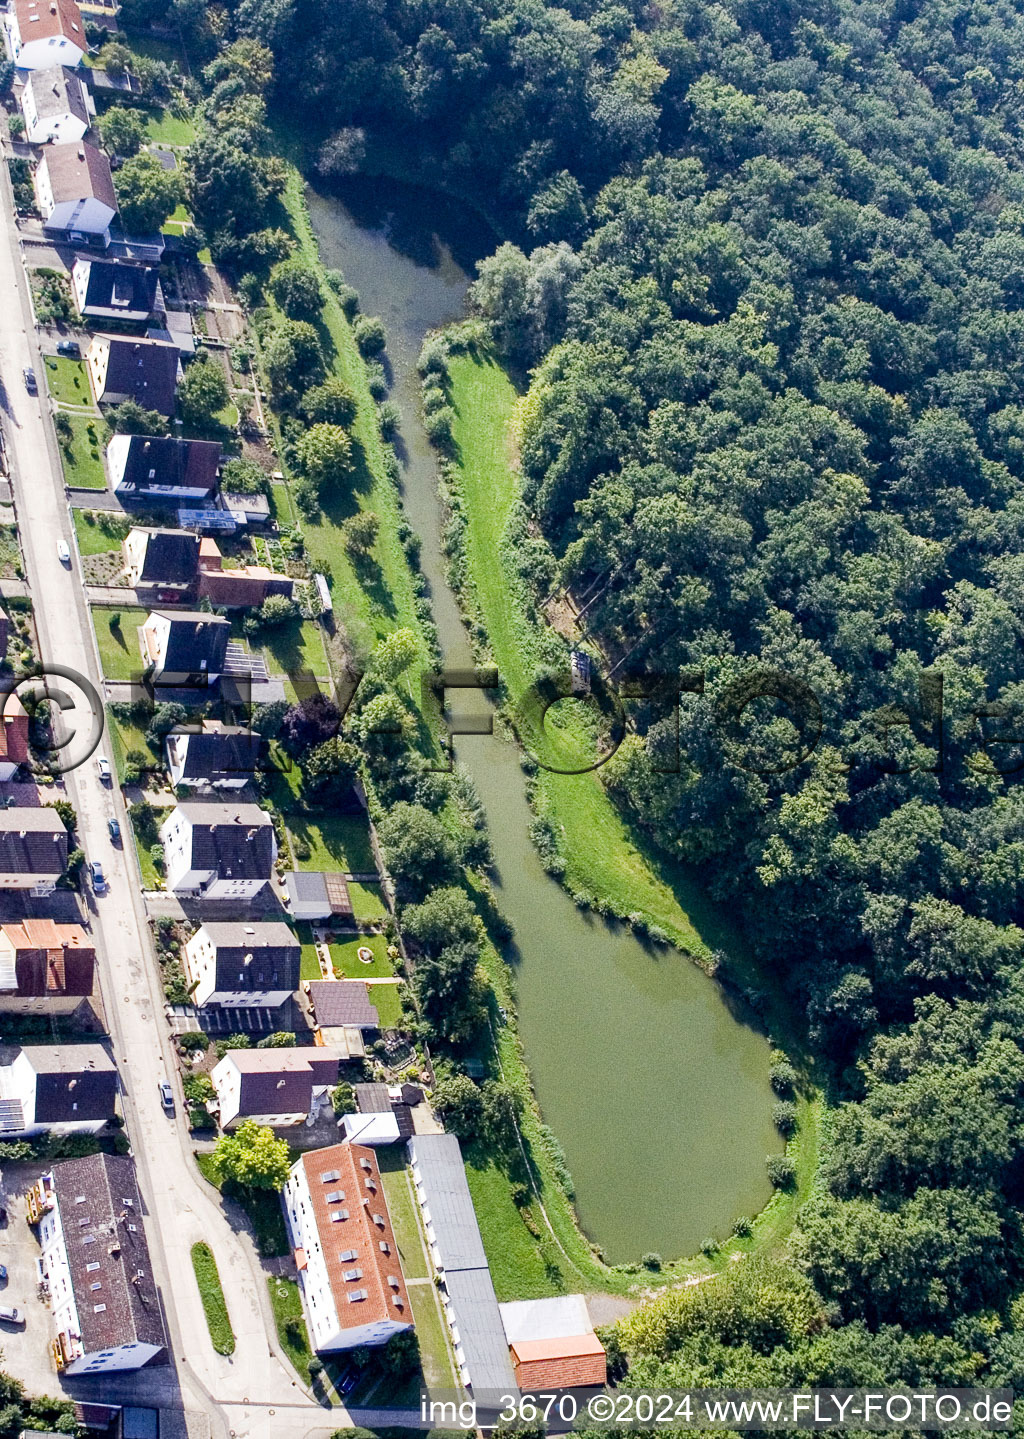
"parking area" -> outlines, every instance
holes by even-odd
[[[7,1214],[6,1223],[0,1224],[0,1261],[9,1271],[6,1285],[0,1280],[0,1306],[19,1308],[25,1319],[25,1326],[0,1323],[0,1346],[2,1350],[4,1371],[21,1380],[30,1393],[59,1395],[61,1390],[49,1350],[52,1333],[50,1310],[38,1296],[36,1260],[40,1254],[34,1231],[26,1223],[25,1192],[48,1166],[37,1164],[3,1164],[3,1181]]]

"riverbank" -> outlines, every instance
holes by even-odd
[[[446,366],[448,399],[454,412],[450,463],[446,467],[451,515],[448,532],[453,574],[470,627],[501,675],[506,705],[522,735],[523,701],[545,652],[543,634],[532,618],[533,606],[514,559],[526,529],[515,450],[516,389],[491,353],[475,347],[450,355]],[[532,793],[533,805],[556,849],[569,893],[601,910],[625,916],[663,935],[705,966],[725,936],[692,878],[655,855],[634,836],[596,773],[564,775],[538,770]],[[706,1271],[749,1249],[777,1247],[787,1236],[816,1175],[822,1099],[809,1085],[797,1104],[798,1129],[786,1148],[797,1174],[791,1190],[775,1192],[753,1222],[750,1235],[735,1236],[695,1264]],[[781,1002],[772,1002],[769,1023],[777,1042],[788,1043],[795,1032],[795,1019]],[[749,983],[756,980],[744,959],[738,935],[728,936],[732,975]],[[578,739],[592,742],[592,736],[582,731]]]

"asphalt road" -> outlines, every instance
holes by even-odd
[[[117,816],[124,836],[130,833],[120,790],[101,781],[94,758],[67,774],[68,795],[77,810],[80,839],[88,860],[101,860],[109,891],[89,898],[101,962],[102,992],[122,1080],[126,1120],[147,1212],[146,1231],[165,1309],[182,1403],[207,1412],[214,1430],[240,1439],[313,1435],[349,1422],[343,1410],[325,1414],[299,1386],[276,1344],[265,1277],[250,1238],[231,1229],[213,1193],[198,1176],[186,1130],[157,967],[132,855],[111,845],[106,823]],[[59,559],[57,545],[62,538],[75,551],[61,470],[46,406],[44,372],[33,327],[5,165],[0,194],[4,235],[0,245],[0,406],[9,455],[19,525],[42,659],[84,674],[100,690],[101,680],[82,576]],[[214,1250],[237,1344],[230,1360],[213,1352],[191,1267],[190,1246],[203,1238]],[[178,1100],[175,1119],[161,1108],[157,1084],[170,1077]],[[82,695],[64,717],[70,730],[91,721],[86,699]],[[168,1393],[167,1370],[133,1379],[141,1400],[149,1383]],[[31,364],[40,380],[40,395],[29,395],[21,374]],[[4,1365],[16,1373],[16,1344],[8,1344]]]

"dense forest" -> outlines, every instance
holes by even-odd
[[[1024,18],[1010,3],[963,0],[613,4],[484,0],[237,0],[227,26],[274,50],[273,104],[319,118],[318,166],[329,175],[398,155],[455,194],[474,194],[511,239],[483,264],[472,297],[510,368],[529,386],[521,408],[521,458],[537,536],[521,552],[538,595],[560,583],[587,606],[587,629],[610,662],[686,674],[678,773],[671,773],[672,721],[651,705],[604,774],[666,851],[699,865],[717,895],[743,910],[767,980],[797,996],[807,1015],[807,1046],[833,1098],[822,1180],[783,1264],[759,1259],[709,1286],[669,1295],[621,1327],[634,1375],[655,1382],[1024,1382],[1021,1300],[1024,1076],[1024,802],[1021,797],[1024,607],[1024,176],[1021,172]],[[230,234],[280,183],[270,159],[254,164],[232,132],[209,132],[193,156],[194,187],[216,173],[221,213],[204,212],[219,249],[244,265],[250,237]],[[719,702],[728,687],[769,670],[802,678],[822,706],[822,737],[806,759],[802,720],[770,693],[729,718]],[[180,20],[195,25],[201,6],[174,0]]]

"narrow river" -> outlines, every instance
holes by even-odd
[[[669,1259],[693,1252],[707,1235],[725,1236],[735,1216],[757,1212],[770,1195],[764,1156],[781,1148],[771,1120],[766,1041],[731,1015],[717,986],[688,961],[669,949],[647,950],[626,930],[581,911],[542,869],[528,835],[530,815],[516,749],[496,738],[459,739],[457,756],[473,776],[485,806],[496,863],[498,902],[515,930],[514,962],[521,1031],[542,1114],[562,1143],[574,1181],[581,1224],[611,1262],[629,1262],[652,1250]],[[466,236],[464,211],[433,196],[377,181],[346,182],[343,199],[309,193],[311,217],[326,265],[339,269],[359,294],[362,310],[385,320],[394,382],[391,395],[401,410],[404,506],[422,541],[422,558],[446,664],[466,665],[471,659],[468,637],[445,576],[435,464],[420,418],[417,357],[426,332],[462,316],[471,257],[494,247],[485,237]],[[723,927],[711,913],[693,917],[710,944],[720,944]],[[438,237],[460,234],[467,254]]]

